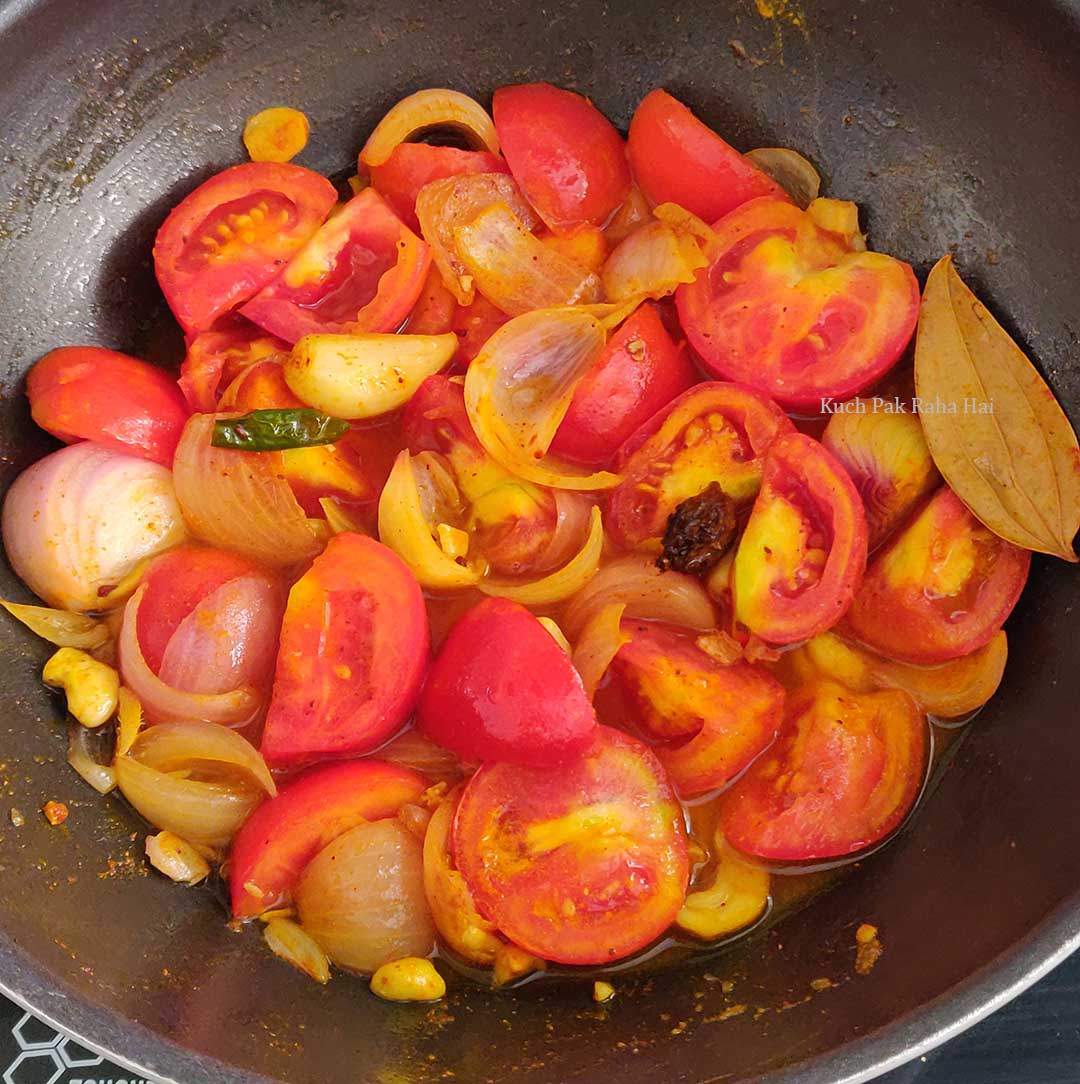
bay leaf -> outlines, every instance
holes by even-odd
[[[916,342],[915,381],[921,419],[932,458],[945,480],[977,518],[996,534],[1019,546],[1076,562],[1073,539],[1080,526],[1080,448],[1070,423],[1045,381],[1015,342],[963,282],[947,254],[933,267],[925,286]]]

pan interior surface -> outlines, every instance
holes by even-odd
[[[295,105],[310,116],[314,135],[299,162],[334,175],[350,166],[364,137],[393,100],[423,86],[450,86],[485,97],[499,84],[544,79],[585,92],[622,128],[647,90],[665,85],[738,146],[794,146],[821,168],[826,193],[858,201],[872,245],[910,261],[922,277],[943,251],[954,251],[961,272],[1040,364],[1075,423],[1080,416],[1075,254],[1080,244],[1080,9],[1076,4],[959,0],[955,4],[771,0],[685,0],[677,5],[581,0],[538,5],[487,0],[350,4],[339,0],[174,0],[165,8],[148,0],[11,0],[0,4],[0,317],[3,326],[0,482],[5,486],[50,444],[30,423],[21,383],[29,364],[54,345],[94,342],[171,364],[183,348],[155,284],[149,257],[154,232],[169,208],[198,181],[242,157],[239,133],[246,116],[268,105]],[[47,647],[10,622],[0,629],[0,785],[0,983],[17,998],[97,1047],[163,1081],[324,1083],[524,1080],[552,1084],[612,1076],[627,1082],[789,1080],[809,1084],[864,1079],[949,1036],[1032,981],[1080,939],[1080,850],[1061,837],[1080,817],[1076,612],[1080,594],[1073,569],[1040,557],[1009,628],[1011,655],[1004,685],[954,756],[910,828],[833,893],[715,959],[681,972],[625,977],[610,1005],[593,1005],[587,987],[528,989],[511,996],[458,988],[437,1008],[395,1007],[371,998],[362,981],[340,976],[321,989],[267,953],[256,930],[232,933],[208,890],[183,891],[144,869],[142,824],[116,800],[99,800],[65,765],[62,714],[38,682]],[[886,951],[870,976],[854,974],[854,930],[863,921],[879,927]],[[49,798],[67,801],[72,816],[55,829],[36,813]],[[3,598],[27,598],[4,567]],[[7,806],[24,811],[25,827],[9,824]]]

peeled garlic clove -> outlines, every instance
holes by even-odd
[[[206,879],[210,873],[210,865],[200,852],[184,839],[169,831],[162,831],[155,835],[146,837],[145,850],[148,859],[153,867],[175,882],[194,885]]]

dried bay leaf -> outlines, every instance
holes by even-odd
[[[1014,544],[1074,562],[1073,539],[1080,526],[1080,454],[1075,433],[1049,387],[1018,346],[961,279],[947,255],[932,268],[924,293],[916,343],[915,383],[926,440],[939,472],[970,510],[994,533]]]

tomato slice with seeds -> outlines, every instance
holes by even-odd
[[[251,918],[280,903],[294,887],[307,863],[321,850],[349,830],[365,822],[394,816],[402,805],[417,800],[427,785],[423,777],[407,768],[372,758],[311,768],[279,788],[277,796],[261,804],[245,822],[233,841],[228,866],[232,913],[237,918]]]
[[[620,446],[648,419],[696,382],[697,374],[685,350],[674,342],[654,305],[646,302],[630,316],[611,337],[600,355],[577,385],[568,410],[548,450],[572,461],[595,468],[604,467]]]
[[[515,179],[546,226],[560,233],[586,224],[603,225],[622,203],[630,191],[631,181],[623,140],[612,124],[586,97],[544,82],[501,87],[493,93],[492,113],[501,148]]]
[[[153,251],[155,270],[161,289],[181,326],[188,332],[202,331],[252,296],[275,277],[292,255],[312,236],[337,201],[336,189],[328,180],[311,170],[285,163],[254,162],[237,165],[216,174],[184,198],[168,215],[157,234]]]
[[[358,755],[374,749],[403,724],[412,711],[421,688],[429,657],[429,626],[422,593],[410,570],[391,550],[371,538],[350,532],[335,535],[290,592],[282,628],[272,696],[263,731],[261,753],[271,767],[296,767],[316,760]]]
[[[618,450],[611,468],[624,478],[608,495],[606,524],[614,540],[628,548],[657,548],[669,517],[680,503],[701,493],[712,481],[717,481],[729,497],[744,505],[754,497],[760,484],[764,453],[776,436],[795,430],[793,424],[782,411],[763,394],[745,386],[720,382],[704,382],[688,390],[639,428]]]
[[[655,205],[672,201],[708,222],[714,221],[748,200],[763,196],[787,199],[786,194],[778,184],[694,115],[689,108],[659,87],[650,92],[637,107],[630,125],[627,150],[634,177],[650,202]]]
[[[190,336],[186,355],[182,363],[178,383],[192,411],[202,413],[214,413],[217,409],[221,395],[244,369],[260,360],[289,352],[289,344],[267,333],[249,321],[237,316],[228,319],[225,325]]]
[[[497,763],[478,770],[466,787],[456,812],[453,837],[455,862],[473,894],[478,910],[514,943],[541,958],[567,964],[609,964],[652,943],[672,923],[685,897],[689,871],[684,820],[659,761],[644,744],[618,731],[599,726],[592,745],[579,760],[559,768],[537,768]]]
[[[909,696],[898,690],[856,694],[829,680],[809,683],[788,700],[783,728],[776,744],[731,788],[722,806],[721,823],[726,839],[740,851],[765,859],[782,860],[826,859],[851,854],[881,841],[897,827],[918,798],[925,775],[928,746],[928,724]]]
[[[676,292],[677,306],[690,343],[712,374],[758,387],[789,408],[820,410],[822,398],[848,399],[874,383],[897,361],[914,334],[920,303],[919,285],[910,266],[885,254],[853,250],[849,238],[818,225],[813,204],[807,213],[787,202],[767,197],[746,202],[715,224],[715,238],[706,248],[710,266]]]
[[[242,315],[290,344],[307,334],[393,333],[402,325],[422,291],[431,262],[430,247],[408,228],[374,189],[364,189],[329,219],[283,269],[278,277],[241,308]]]
[[[832,626],[848,611],[866,565],[868,531],[861,497],[841,464],[817,440],[800,433],[790,433],[776,440],[766,455],[761,488],[736,553],[733,570],[733,589],[736,618],[764,640],[776,644],[795,643],[817,635]]]
[[[738,775],[772,743],[780,726],[785,689],[765,670],[740,661],[725,666],[696,645],[700,632],[656,622],[622,621],[620,630],[630,637],[614,658],[610,671],[628,716],[640,730],[659,743],[654,750],[681,796],[694,797],[719,788]]]
[[[986,645],[1001,627],[1020,597],[1030,569],[1031,553],[999,538],[983,525],[966,508],[951,489],[944,485],[898,535],[892,538],[872,561],[846,620],[846,630],[863,644],[886,656],[906,662],[932,664],[964,656]]]

